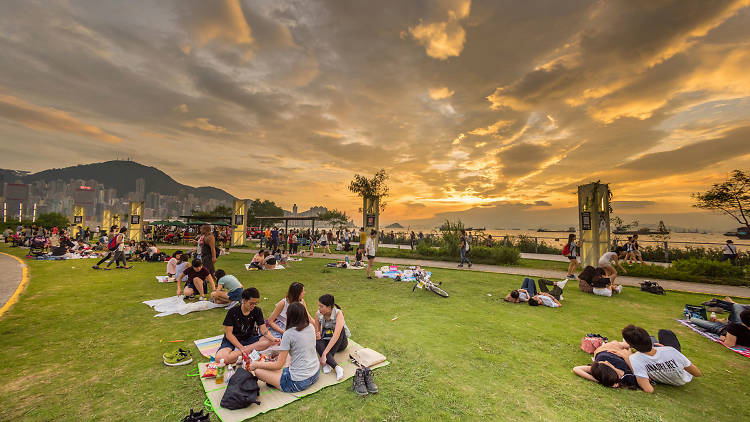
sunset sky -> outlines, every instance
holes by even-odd
[[[354,173],[371,174],[383,167],[391,174],[391,199],[383,221],[411,221],[474,208],[466,214],[501,219],[507,213],[534,227],[549,221],[575,223],[576,185],[596,180],[612,184],[618,213],[632,215],[691,215],[698,227],[703,214],[691,207],[690,193],[705,190],[735,168],[750,170],[750,0],[496,1],[445,0],[435,1],[204,0],[116,1],[0,1],[0,167],[34,171],[126,157],[161,169],[180,182],[194,186],[213,185],[241,198],[270,198],[286,208],[323,205],[356,213],[358,202],[345,188]]]

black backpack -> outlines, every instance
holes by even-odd
[[[238,368],[229,380],[228,384],[221,401],[220,406],[232,410],[245,408],[254,403],[259,405],[262,403],[258,400],[259,391],[258,382],[258,378],[243,368]]]
[[[640,287],[641,291],[650,292],[648,293],[664,295],[666,294],[662,286],[660,286],[657,282],[645,281],[641,283],[640,282]]]

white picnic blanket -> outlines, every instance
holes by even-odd
[[[167,283],[177,281],[174,279],[170,280],[168,276],[155,276],[158,282],[163,283]]]
[[[278,263],[274,269],[275,270],[282,270],[286,268],[283,265],[279,264]],[[246,269],[246,270],[250,270],[250,268],[251,264],[244,264]]]
[[[218,304],[208,301],[202,301],[187,303],[180,296],[173,296],[171,297],[141,302],[149,306],[159,313],[154,317],[160,317],[175,314],[184,315],[191,312],[202,311],[215,308],[226,307],[228,304]]]

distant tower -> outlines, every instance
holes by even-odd
[[[140,201],[144,201],[145,197],[145,179],[143,178],[139,178],[135,180],[136,184],[136,188],[137,200]]]

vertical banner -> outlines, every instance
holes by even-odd
[[[73,235],[77,237],[79,232],[84,231],[85,213],[85,205],[74,204],[73,215],[73,226],[75,227],[73,231]]]
[[[379,230],[379,198],[375,197],[368,198],[363,198],[363,226],[368,237],[372,229]],[[377,237],[375,241],[377,245]]]
[[[113,223],[111,210],[103,210],[102,214],[102,218],[101,229],[104,233],[108,233],[110,228],[111,227]]]
[[[143,202],[130,202],[130,213],[129,218],[127,222],[128,228],[128,239],[134,241],[139,242],[143,240],[142,222],[143,208]]]
[[[610,222],[609,207],[610,192],[607,184],[592,183],[585,185],[578,186],[579,224],[580,233],[579,238],[582,243],[580,252],[581,262],[584,267],[588,265],[596,267],[599,259],[610,248]]]
[[[6,223],[7,221],[7,204],[5,201],[3,204],[3,223]]]
[[[232,225],[233,223],[232,239],[231,246],[244,246],[246,241],[246,202],[243,200],[235,200],[234,205],[233,218]]]

